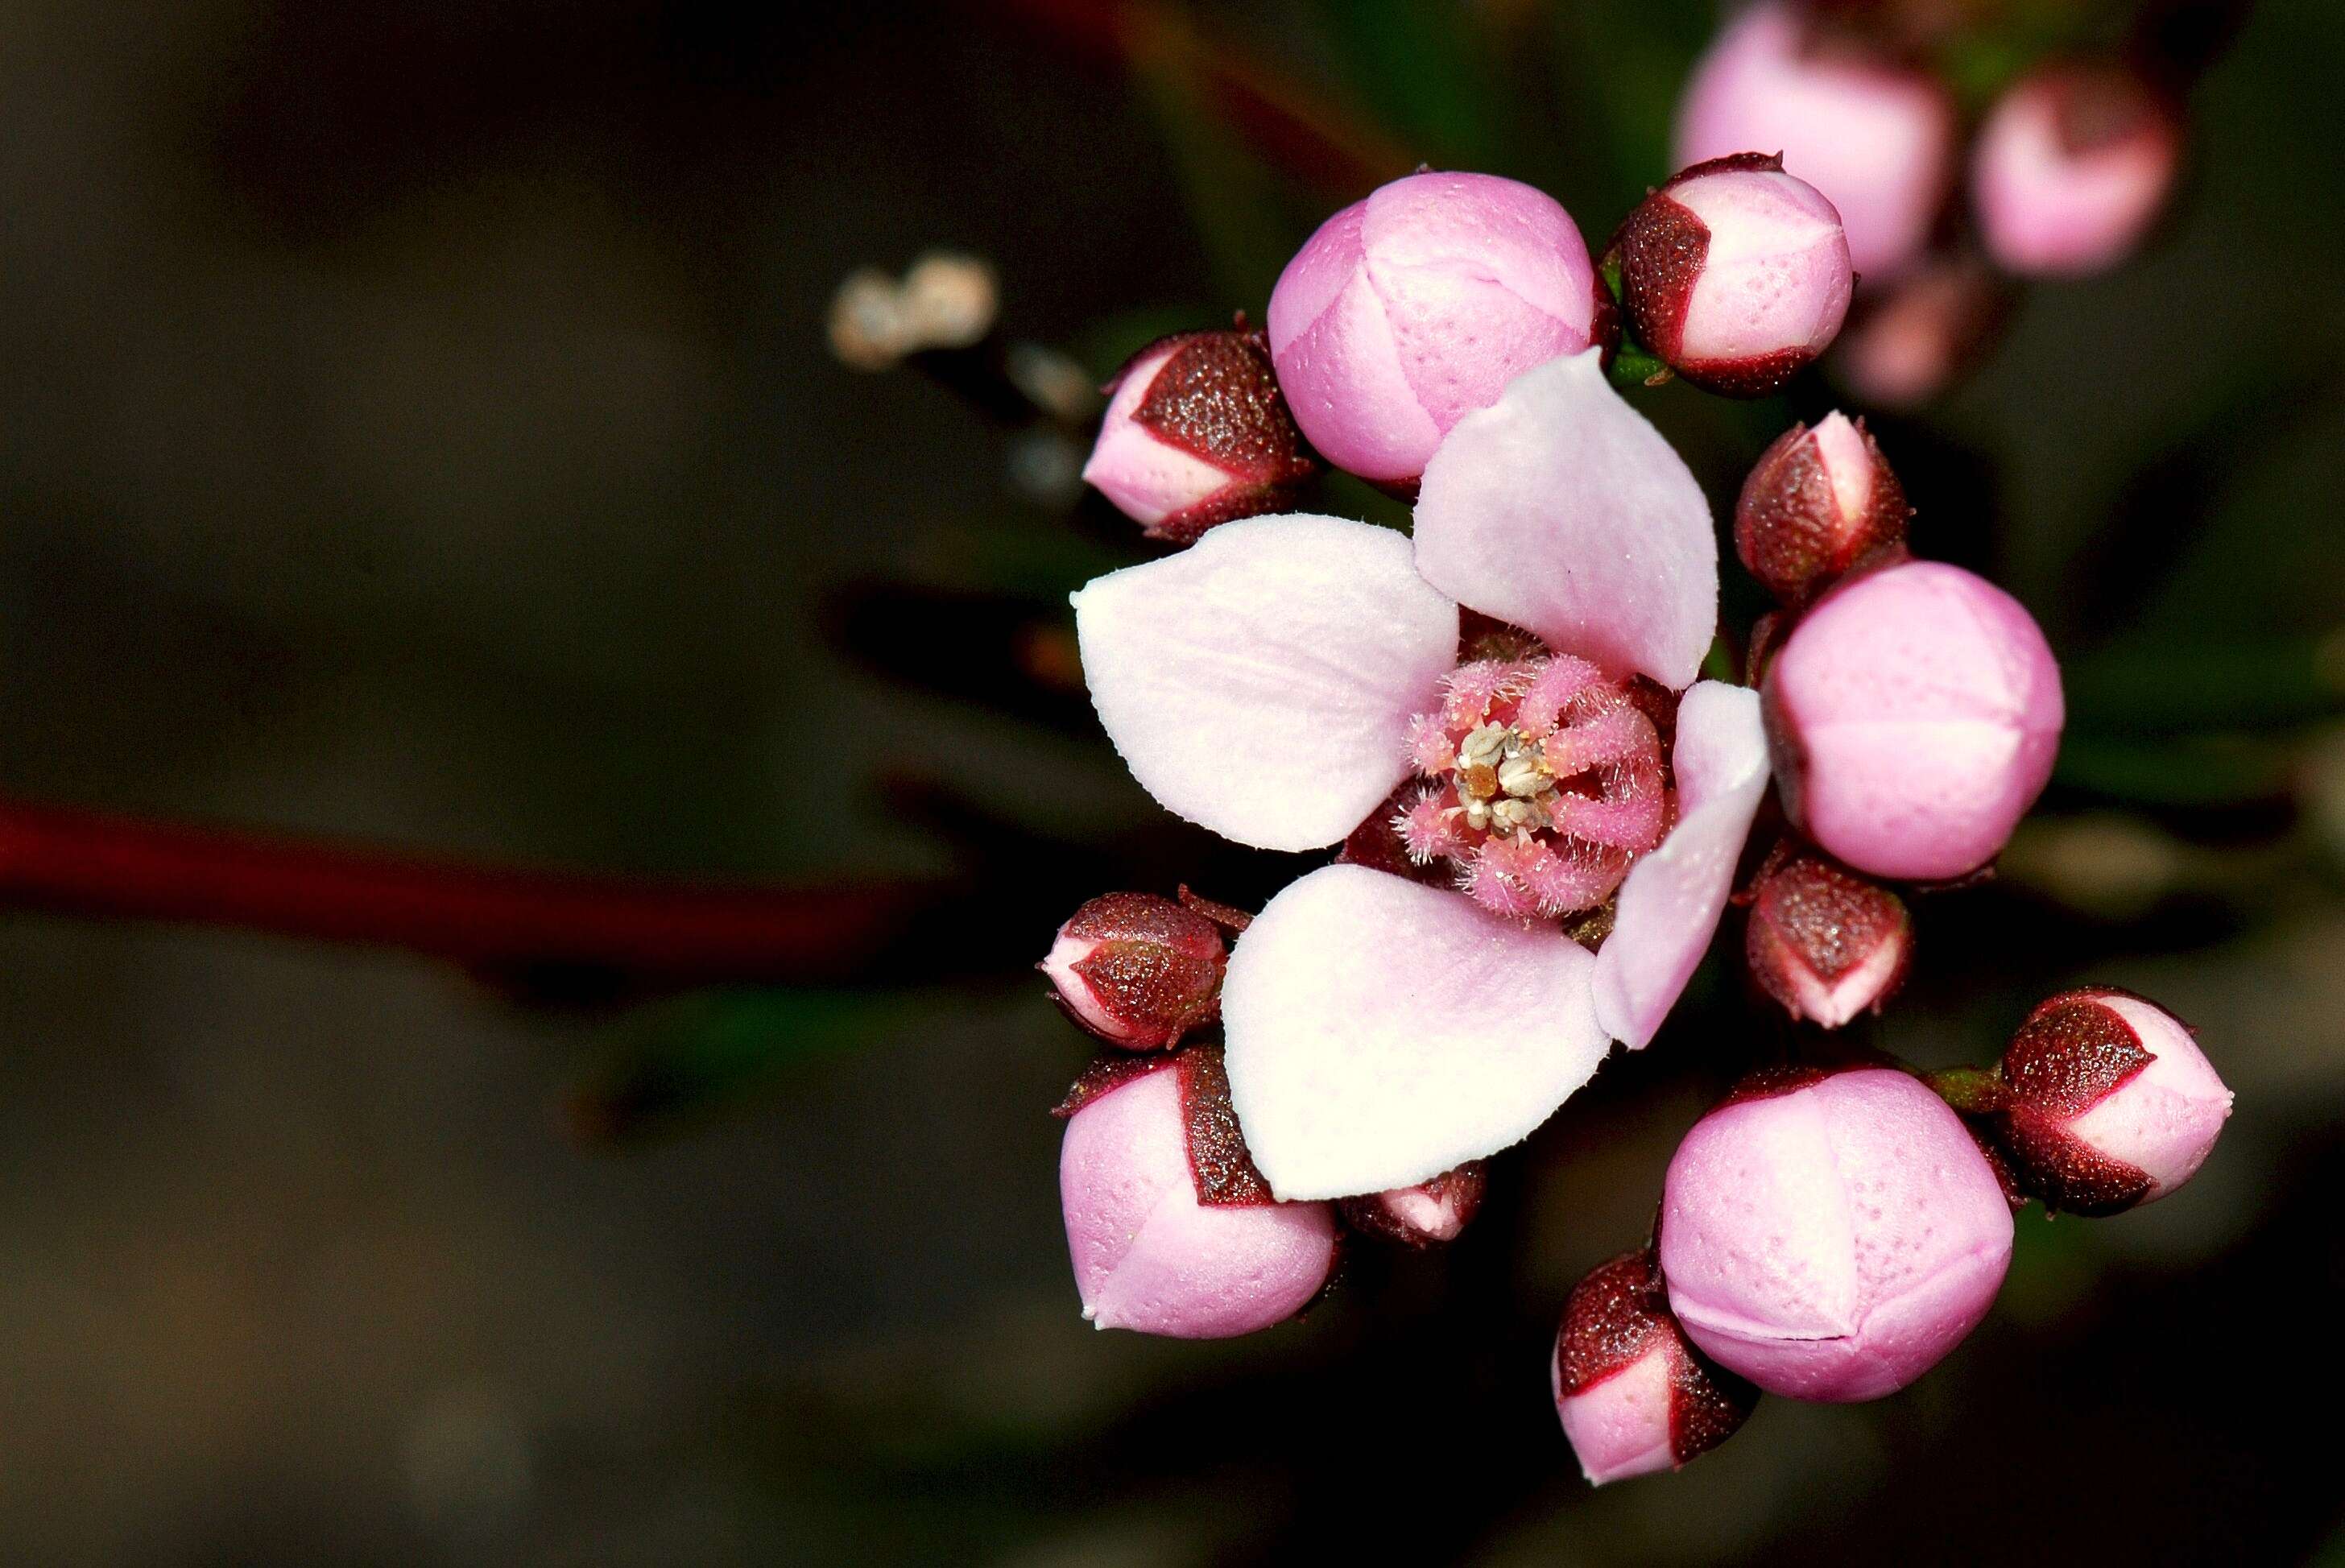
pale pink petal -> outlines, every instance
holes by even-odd
[[[1705,680],[1688,690],[1680,707],[1673,759],[1680,810],[1679,821],[1656,850],[1636,863],[1619,890],[1614,929],[1599,953],[1594,978],[1595,1013],[1606,1031],[1635,1050],[1649,1044],[1704,954],[1726,906],[1736,865],[1769,779],[1766,744],[1757,692]]]
[[[1251,1153],[1277,1196],[1290,1199],[1344,1196],[1407,1186],[1520,1141],[1592,1074],[1609,1047],[1587,1001],[1594,959],[1551,927],[1528,925],[1490,915],[1460,895],[1357,866],[1336,864],[1301,879],[1274,898],[1235,944],[1222,997],[1232,1097]]]
[[[1416,575],[1406,538],[1366,524],[1322,516],[1293,515],[1226,523],[1179,555],[1099,577],[1072,596],[1084,673],[1104,728],[1141,784],[1171,811],[1244,844],[1289,851],[1338,842],[1386,799],[1407,771],[1409,719],[1432,705],[1456,657],[1457,610]]]
[[[1677,689],[1691,682],[1714,636],[1718,596],[1717,548],[1707,502],[1684,463],[1655,429],[1612,391],[1593,350],[1526,372],[1495,404],[1462,418],[1425,469],[1415,525],[1417,568],[1432,585],[1467,606],[1537,634],[1557,651],[1590,658],[1616,676],[1634,670]]]

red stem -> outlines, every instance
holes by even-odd
[[[291,936],[401,948],[450,960],[490,976],[571,965],[616,970],[641,980],[837,980],[846,977],[900,928],[928,895],[915,884],[880,883],[796,889],[752,889],[650,884],[418,859],[391,852],[147,821],[107,813],[0,802],[0,903],[87,915],[233,926]]]

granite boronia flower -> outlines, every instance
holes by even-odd
[[[1715,629],[1717,548],[1702,494],[1665,441],[1610,390],[1593,350],[1524,372],[1493,405],[1462,416],[1425,470],[1413,540],[1354,521],[1295,514],[1224,524],[1183,554],[1097,578],[1073,596],[1084,669],[1101,723],[1139,781],[1168,809],[1242,844],[1295,852],[1335,846],[1421,775],[1404,819],[1448,835],[1412,848],[1451,867],[1457,890],[1345,863],[1312,871],[1273,899],[1234,946],[1222,998],[1233,1100],[1254,1158],[1279,1198],[1335,1198],[1407,1187],[1519,1141],[1591,1075],[1614,1037],[1636,1049],[1650,1042],[1710,942],[1769,771],[1755,693],[1694,679]],[[1660,791],[1658,738],[1623,694],[1638,676],[1676,692],[1674,825]],[[1461,605],[1538,639],[1508,660],[1460,662]],[[1594,954],[1537,916],[1602,903],[1618,891],[1611,933]]]

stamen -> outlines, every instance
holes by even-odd
[[[1659,844],[1670,812],[1659,738],[1651,721],[1591,663],[1565,656],[1516,659],[1481,659],[1460,666],[1445,683],[1441,707],[1414,720],[1407,743],[1410,764],[1428,786],[1395,816],[1392,826],[1415,863],[1447,860],[1457,868],[1459,888],[1486,907],[1511,916],[1554,918],[1596,907],[1612,895],[1635,857]]]

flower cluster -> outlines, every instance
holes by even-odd
[[[2060,57],[2018,74],[1999,88],[1965,148],[1950,71],[1937,64],[1990,52],[1964,33],[1988,24],[1971,8],[1883,0],[1861,5],[1816,0],[1761,0],[1732,19],[1699,63],[1678,107],[1676,155],[1689,165],[1756,148],[1776,150],[1839,209],[1853,268],[1875,289],[1850,341],[1844,373],[1868,398],[1897,403],[1929,395],[1975,350],[1996,310],[1995,271],[2016,277],[2072,276],[2103,270],[2136,250],[2166,203],[2180,167],[2181,124],[2169,76],[2148,48],[2121,57]]]
[[[1594,262],[1568,215],[1539,191],[1484,175],[1418,173],[1335,215],[1295,256],[1269,300],[1266,333],[1187,333],[1144,350],[1116,385],[1088,477],[1174,553],[1094,579],[1072,596],[1083,675],[1101,723],[1136,780],[1168,810],[1242,846],[1331,856],[1250,914],[1194,897],[1113,892],[1075,912],[1041,964],[1065,1012],[1108,1048],[1062,1105],[1061,1204],[1086,1319],[1177,1338],[1241,1334],[1286,1319],[1325,1289],[1345,1237],[1432,1247],[1464,1231],[1492,1177],[1489,1157],[1528,1136],[1619,1047],[1650,1044],[1736,903],[1751,976],[1803,1027],[1831,1030],[1886,1002],[1915,957],[1908,899],[1988,867],[2048,779],[2064,718],[2058,667],[2027,611],[1975,575],[1910,554],[1906,494],[1864,425],[1838,413],[1784,433],[1752,469],[1732,519],[1736,554],[1777,600],[1737,660],[1720,651],[1718,534],[1702,492],[1670,444],[1619,392],[1657,361],[1702,389],[1745,396],[1773,388],[1830,343],[1850,305],[1854,229],[1777,158],[1731,149],[1655,190]],[[2017,1202],[2101,1213],[2172,1189],[2205,1155],[2228,1099],[2182,1030],[2148,1003],[2098,991],[2046,1004],[1995,1071],[1923,1077],[1884,1062],[1765,1071],[1692,1128],[1670,1166],[1653,1242],[1591,1274],[1568,1303],[1551,1371],[1562,1426],[1595,1481],[1680,1464],[1731,1434],[1761,1391],[1825,1400],[1878,1398],[1933,1366],[1985,1315],[2008,1262]],[[1409,534],[1283,506],[1325,462],[1414,500]]]

